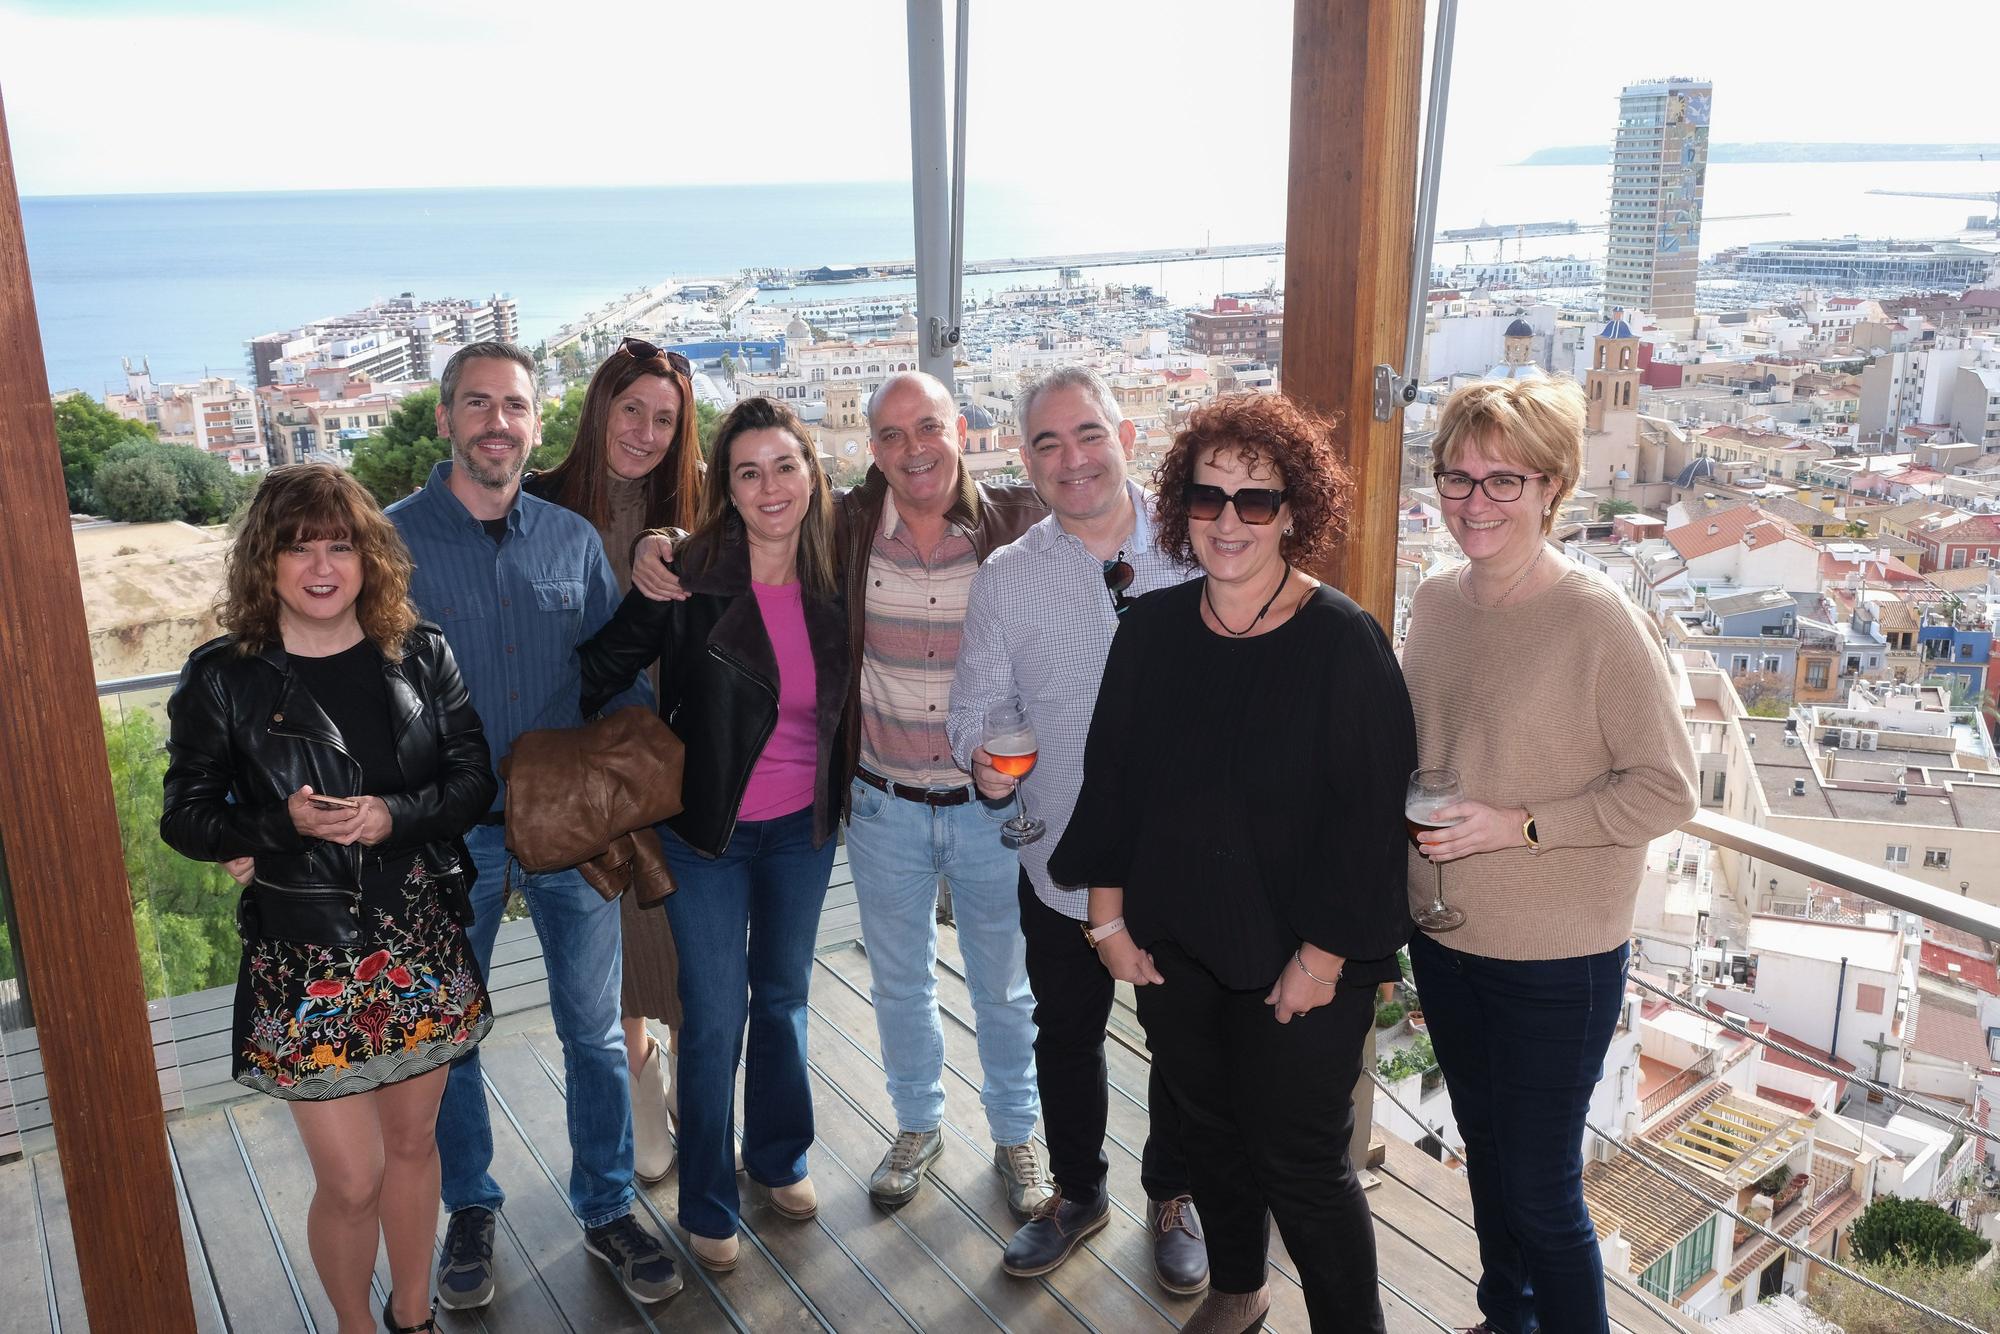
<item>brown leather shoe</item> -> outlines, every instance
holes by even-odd
[[[1065,1199],[1057,1189],[1036,1212],[1035,1217],[1018,1230],[1003,1252],[1003,1268],[1009,1275],[1026,1278],[1039,1276],[1050,1272],[1062,1264],[1079,1244],[1105,1226],[1109,1218],[1108,1195],[1101,1192],[1095,1202],[1079,1203]]]
[[[1210,1278],[1208,1258],[1201,1222],[1191,1196],[1182,1195],[1170,1200],[1148,1200],[1148,1221],[1152,1233],[1154,1261],[1157,1279],[1166,1290],[1177,1295],[1195,1295],[1208,1287]]]

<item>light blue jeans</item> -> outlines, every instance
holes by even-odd
[[[847,846],[871,973],[871,988],[886,1080],[900,1131],[929,1131],[944,1119],[943,1039],[936,996],[936,900],[940,875],[950,882],[954,917],[975,1013],[983,1103],[993,1141],[1004,1146],[1028,1142],[1040,1110],[1033,1064],[1033,997],[1027,976],[1017,894],[1018,856],[1000,842],[1000,825],[1014,813],[1014,802],[995,805],[979,801],[939,809],[891,796],[856,779],[851,785]]]
[[[622,943],[618,902],[607,902],[574,870],[531,876],[515,867],[513,873],[542,945],[552,1019],[563,1050],[571,1163],[568,1194],[573,1212],[585,1228],[609,1222],[631,1211],[633,1165],[630,1096],[621,1018]],[[477,1048],[453,1064],[436,1122],[445,1209],[454,1212],[470,1205],[499,1210],[505,1195],[489,1171],[494,1149]],[[503,887],[508,858],[501,826],[476,826],[465,835],[478,875],[473,890],[475,919],[467,934],[483,975],[488,974],[504,901]]]

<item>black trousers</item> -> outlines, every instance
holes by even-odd
[[[1052,1176],[1067,1200],[1093,1201],[1103,1190],[1109,1164],[1104,1149],[1108,1118],[1108,1069],[1103,1047],[1116,984],[1082,936],[1081,924],[1042,903],[1024,871],[1019,880],[1020,915],[1026,942],[1026,966],[1035,998],[1035,1059]],[[1150,1200],[1168,1200],[1191,1192],[1174,1103],[1155,1062],[1148,1082],[1149,1131],[1141,1162],[1141,1182]]]
[[[1178,1107],[1196,1204],[1203,1219],[1214,1290],[1226,1293],[1253,1292],[1265,1282],[1270,1217],[1275,1218],[1300,1278],[1312,1327],[1320,1331],[1381,1331],[1385,1328],[1377,1290],[1377,1263],[1370,1210],[1347,1156],[1354,1120],[1352,1097],[1368,1025],[1373,1021],[1373,986],[1343,985],[1331,1002],[1280,1025],[1264,999],[1268,989],[1234,992],[1171,943],[1151,950],[1164,984],[1138,987],[1138,1008],[1154,1059]]]

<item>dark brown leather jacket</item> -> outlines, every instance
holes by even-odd
[[[535,874],[574,866],[607,901],[631,889],[641,907],[660,901],[676,887],[652,825],[680,813],[684,752],[683,744],[653,711],[635,704],[576,728],[537,729],[518,737],[500,767],[509,789],[505,844],[524,869]]]
[[[850,674],[845,711],[844,761],[838,775],[843,794],[859,764],[861,724],[859,714],[859,695],[865,636],[867,574],[872,544],[880,528],[887,481],[873,464],[860,484],[836,498],[836,547],[839,554],[849,628]],[[959,469],[959,494],[946,516],[948,522],[968,530],[976,556],[981,563],[995,550],[1017,539],[1049,512],[1031,484],[1018,481],[974,481],[961,462]]]

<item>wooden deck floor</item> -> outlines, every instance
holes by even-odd
[[[818,1219],[799,1224],[780,1217],[746,1182],[743,1261],[734,1273],[715,1277],[692,1263],[674,1219],[676,1179],[671,1176],[641,1199],[646,1221],[675,1247],[687,1287],[669,1303],[645,1308],[630,1302],[583,1247],[562,1191],[570,1162],[564,1124],[561,1052],[543,1009],[508,1016],[482,1048],[496,1143],[495,1174],[509,1192],[497,1241],[498,1293],[485,1311],[440,1320],[452,1331],[801,1330],[1163,1330],[1179,1326],[1195,1301],[1167,1296],[1152,1283],[1137,1154],[1145,1136],[1145,1054],[1130,1040],[1109,1043],[1113,1086],[1110,1145],[1113,1222],[1062,1268],[1040,1281],[1011,1280],[999,1270],[999,1253],[1012,1229],[978,1101],[976,1051],[953,933],[943,931],[940,988],[946,1014],[947,1128],[945,1149],[919,1197],[895,1215],[873,1209],[864,1182],[894,1132],[867,990],[867,956],[857,944],[829,945],[816,964],[809,1020],[817,1135],[811,1166],[823,1203]],[[308,1256],[303,1227],[311,1183],[285,1108],[255,1096],[170,1117],[187,1255],[203,1331],[333,1331],[334,1323]],[[1464,1181],[1409,1145],[1392,1139],[1370,1199],[1375,1212],[1385,1308],[1392,1331],[1424,1331],[1474,1324],[1477,1260]],[[46,1152],[0,1167],[0,1332],[68,1333],[86,1328],[56,1155]],[[1613,1327],[1642,1334],[1693,1328],[1633,1288],[1613,1288]],[[1272,1330],[1303,1331],[1308,1327],[1291,1263],[1274,1237]],[[1137,1032],[1131,1014],[1120,1015],[1118,1033]],[[377,1300],[387,1287],[386,1266],[377,1265]]]

